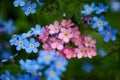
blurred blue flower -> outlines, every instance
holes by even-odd
[[[27,17],[30,13],[33,14],[36,12],[35,7],[36,9],[36,4],[34,3],[30,4],[32,3],[29,1],[27,1],[25,5],[26,6],[24,6],[21,8],[25,11],[25,15],[27,15]]]
[[[84,5],[84,9],[86,9],[80,12],[83,14],[90,15],[91,13],[95,11],[95,3],[93,1],[93,4],[92,2],[90,6],[87,4]]]
[[[11,59],[17,56],[19,54],[15,53],[17,54],[13,55],[12,54],[9,50],[3,50],[0,55],[1,62],[6,62]]]
[[[94,8],[96,9],[96,13],[95,11],[96,14],[100,14],[107,11],[109,7],[107,4],[105,7],[103,3],[101,3],[100,2],[99,7]]]
[[[26,40],[25,42],[25,46],[26,46],[25,50],[27,53],[31,53],[33,51],[35,53],[39,52],[38,51],[37,47],[41,46],[40,45],[40,43],[39,42],[35,42],[35,39],[34,38],[30,38],[30,41]]]
[[[68,63],[66,59],[61,56],[57,57],[56,56],[56,60],[54,60],[54,65],[52,65],[55,70],[59,73],[64,72],[66,71],[66,67]]]
[[[14,0],[13,5],[16,7],[20,6],[24,6],[25,4],[24,0]]]
[[[32,36],[32,34],[33,36],[32,31],[28,31],[27,33],[23,33],[22,36],[24,38],[28,38]]]
[[[90,72],[94,69],[94,65],[89,62],[84,62],[82,65],[82,70],[89,74],[90,73],[92,73]]]
[[[39,6],[43,6],[45,4],[39,0],[36,0]]]
[[[19,36],[17,41],[14,43],[16,46],[16,50],[20,51],[21,49],[25,49],[26,47],[25,46],[26,42],[25,44],[26,40],[27,39],[24,39],[20,36]]]
[[[21,60],[19,62],[20,63],[20,66],[22,70],[27,70],[27,72],[29,72],[29,67],[30,67],[31,62],[33,62],[31,60],[28,59],[24,62],[24,60]],[[28,69],[28,70],[27,69]]]
[[[32,32],[32,35],[33,33],[36,37],[36,35],[40,35],[43,34],[44,28],[45,27],[42,27],[38,24],[36,24],[35,28],[31,28]]]
[[[8,72],[6,69],[5,74],[3,74],[0,76],[0,80],[16,80],[14,76],[11,75],[9,71]]]
[[[59,74],[53,69],[55,68],[50,68],[45,71],[46,79],[47,80],[60,80]]]
[[[10,45],[17,45],[17,41],[19,37],[19,35],[15,35],[15,33],[9,41]]]
[[[28,74],[18,74],[17,76],[17,80],[39,80],[41,79],[35,76],[31,76]]]
[[[2,30],[6,33],[10,35],[14,32],[16,28],[15,25],[14,25],[12,20],[7,20],[9,21],[3,21],[2,23],[3,27]]]
[[[38,63],[48,65],[50,65],[52,60],[53,62],[55,59],[54,55],[55,57],[55,51],[49,51],[49,52],[42,50],[44,51],[40,51],[39,53],[39,57],[37,59]]]
[[[94,21],[92,26],[93,30],[94,28],[98,28],[98,31],[103,31],[105,26],[109,25],[108,24],[108,22],[106,21],[104,21],[104,16],[102,16],[99,18],[95,16],[94,18],[93,16],[93,21]]]
[[[38,61],[32,60],[27,59],[25,62],[22,60],[19,61],[20,65],[22,70],[26,70],[26,72],[30,73],[35,76],[36,75],[42,76],[41,75],[43,74],[38,70],[41,70],[43,66],[40,65],[36,62]]]
[[[103,34],[104,38],[104,41],[107,42],[110,40],[115,41],[116,39],[116,35],[118,32],[118,30],[116,29],[112,29],[111,26],[107,26],[106,28],[107,29],[100,32],[102,36]]]
[[[107,53],[103,48],[98,48],[97,51],[98,49],[98,53],[101,57],[105,57],[107,54]]]
[[[120,12],[120,2],[116,1],[112,0],[114,1],[111,1],[111,6],[112,10],[116,12]]]

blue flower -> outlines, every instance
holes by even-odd
[[[46,79],[47,80],[60,80],[59,74],[53,69],[55,68],[50,68],[45,71]]]
[[[30,13],[33,14],[36,12],[35,7],[36,9],[36,4],[34,3],[30,4],[32,3],[29,1],[27,1],[25,5],[26,6],[24,6],[21,8],[25,11],[25,15],[27,15],[27,17]]]
[[[24,6],[25,4],[24,0],[14,0],[13,5],[16,7],[20,6]]]
[[[41,46],[40,45],[40,43],[39,42],[35,42],[35,39],[34,38],[30,38],[30,41],[27,41],[26,39],[25,44],[26,48],[25,49],[27,53],[31,53],[33,51],[35,53],[39,52],[38,51],[37,47]]]
[[[119,2],[115,0],[113,1],[111,1],[111,5],[112,11],[119,12],[120,12],[120,2]]]
[[[82,65],[82,70],[89,74],[94,68],[94,65],[89,62],[84,62]]]
[[[27,59],[25,62],[22,60],[19,61],[21,69],[23,70],[27,70],[25,71],[29,72],[30,63],[31,65],[32,61],[28,59]]]
[[[107,54],[107,52],[102,48],[98,48],[98,53],[101,57],[105,57]]]
[[[108,22],[106,21],[104,21],[104,16],[99,17],[101,18],[95,17],[93,17],[93,21],[94,21],[92,26],[93,30],[94,28],[98,28],[98,31],[103,31],[104,27],[108,25]]]
[[[0,77],[1,80],[16,80],[15,77],[11,75],[9,71],[5,71],[5,74],[2,74]]]
[[[19,37],[19,36],[14,34],[10,40],[10,42],[9,40],[10,45],[17,45],[17,41]]]
[[[14,32],[16,28],[15,25],[14,25],[12,20],[10,20],[6,22],[4,20],[2,24],[3,26],[2,30],[8,34],[10,35]]]
[[[56,60],[55,59],[54,57],[55,55],[55,51],[49,51],[49,52],[42,50],[44,51],[40,51],[39,53],[39,57],[37,59],[38,63],[46,65],[50,65],[52,61]]]
[[[36,36],[36,35],[40,35],[43,34],[44,28],[45,27],[41,27],[41,26],[37,24],[35,27],[36,28],[31,28],[32,33]]]
[[[10,51],[6,50],[3,50],[0,55],[1,62],[6,62],[11,59],[17,56],[18,54],[17,53],[14,55],[12,55]]]
[[[18,74],[17,76],[17,80],[41,80],[39,78],[35,76],[31,76],[28,74]]]
[[[43,67],[36,62],[38,61],[32,60],[27,59],[25,62],[22,60],[19,61],[20,65],[21,65],[21,69],[24,70],[26,70],[26,72],[30,73],[35,76],[37,75],[40,76],[42,75],[41,72],[38,71],[41,70]]]
[[[84,5],[84,9],[86,9],[81,12],[83,14],[89,15],[93,12],[95,11],[95,3],[93,1],[93,4],[92,2],[90,6],[87,4]]]
[[[57,59],[55,60],[54,61],[54,65],[52,65],[57,72],[60,73],[66,71],[66,67],[68,63],[66,59],[61,56],[59,56],[55,58]]]
[[[96,9],[96,13],[95,11],[96,14],[100,14],[107,11],[109,7],[107,4],[105,7],[103,3],[101,3],[100,2],[99,7],[94,8]]]
[[[32,31],[28,31],[27,33],[23,33],[22,36],[24,38],[28,38],[32,36],[32,34],[33,36]]]
[[[39,6],[43,6],[45,4],[39,0],[36,0]]]
[[[25,46],[26,42],[25,44],[26,39],[24,39],[20,36],[19,36],[17,41],[15,42],[17,43],[13,43],[16,45],[16,48],[19,52],[21,49],[25,49],[27,47]]]
[[[116,35],[118,32],[118,30],[117,29],[113,29],[109,26],[108,26],[105,28],[107,29],[100,32],[102,36],[103,34],[104,38],[104,41],[107,42],[110,40],[115,41],[116,39]]]

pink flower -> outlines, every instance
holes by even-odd
[[[51,46],[50,45],[46,43],[47,44],[44,44],[42,45],[43,49],[47,51],[52,50]]]
[[[97,55],[96,50],[95,48],[88,48],[86,49],[87,55],[87,57],[92,58],[92,56],[96,56]]]
[[[89,36],[85,36],[84,39],[86,48],[87,47],[91,46],[89,47],[95,47],[96,41],[91,38],[93,37]]]
[[[49,35],[49,31],[48,28],[45,28],[45,29],[42,35],[39,36],[39,38],[44,44],[47,40]]]
[[[53,43],[51,43],[51,47],[54,49],[57,48],[58,50],[62,50],[63,48],[63,44],[64,42],[58,38],[55,38]]]
[[[61,25],[59,25],[58,21],[55,21],[54,24],[50,24],[48,27],[49,31],[50,29],[49,33],[52,34],[58,33],[61,27]]]
[[[69,28],[70,29],[62,28],[61,29],[61,34],[60,32],[58,37],[64,41],[66,43],[70,42],[69,41],[73,36],[71,33],[71,29]]]
[[[84,43],[83,38],[84,37],[79,35],[78,38],[73,37],[71,40],[76,46],[80,45]]]
[[[73,37],[78,38],[80,34],[80,31],[79,31],[77,26],[71,29],[71,33],[73,34]]]
[[[76,53],[78,58],[86,57],[86,50],[84,46],[82,45],[77,48],[75,50]]]
[[[65,27],[66,28],[70,28],[68,27],[74,26],[74,23],[72,23],[71,19],[65,20],[64,18],[61,23],[61,25]]]
[[[75,49],[70,46],[66,46],[63,51],[67,59],[68,57],[68,59],[76,57]]]

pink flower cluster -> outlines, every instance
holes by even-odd
[[[92,58],[94,56],[96,56],[96,45],[95,47],[96,42],[97,41],[93,40],[91,36],[88,36],[80,34],[80,32],[78,26],[74,26],[76,25],[70,20],[72,19],[67,19],[69,20],[62,20],[62,22],[60,23],[57,21],[54,22],[54,24],[51,24],[45,27],[45,29],[43,35],[39,36],[40,41],[44,42],[43,43],[43,47],[42,45],[43,49],[44,49],[48,51],[51,50],[57,50],[58,54],[59,55],[63,55],[64,57],[69,59],[72,58],[76,57],[81,58],[85,57]],[[74,43],[74,47],[73,45]]]

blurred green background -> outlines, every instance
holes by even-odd
[[[37,6],[35,15],[34,13],[28,16],[25,15],[23,9],[22,11],[21,7],[14,7],[13,4],[13,0],[0,0],[0,15],[4,21],[5,20],[11,19],[13,20],[15,25],[16,25],[16,31],[13,33],[18,34],[20,34],[28,31],[32,26],[33,28],[36,24],[40,24],[42,26],[48,25],[52,23],[56,20],[61,21],[63,18],[63,13],[66,13],[66,19],[71,18],[73,22],[75,22],[79,26],[81,27],[80,30],[82,34],[91,35],[97,42],[97,47],[98,49],[101,48],[106,52],[106,56],[104,56],[104,57],[99,54],[100,53],[99,51],[97,56],[92,58],[92,59],[85,58],[81,59],[73,59],[69,60],[69,63],[67,67],[67,70],[61,77],[62,80],[120,80],[119,78],[120,76],[120,31],[117,35],[117,40],[113,42],[111,41],[107,43],[105,43],[102,36],[88,25],[84,24],[81,23],[81,19],[82,15],[80,13],[81,10],[83,10],[83,5],[87,3],[88,4],[92,3],[90,2],[96,2],[94,3],[99,4],[101,1],[102,3],[110,5],[111,0],[42,0],[40,1],[44,2],[44,6],[40,7],[41,6]],[[16,74],[22,72],[20,69],[18,62],[21,58],[26,59],[28,55],[24,51],[20,51],[18,56],[16,57],[15,58],[15,64],[10,63],[12,62],[3,63],[3,67],[0,68],[0,74],[1,74],[6,70],[11,70],[9,71],[13,74]],[[104,14],[105,18],[113,28],[117,28],[119,32],[120,30],[120,12],[113,12],[111,8]],[[83,62],[90,62],[94,65],[94,69],[89,74],[82,70],[82,66]],[[12,36],[4,35],[0,35],[0,41],[5,41],[9,42],[9,40],[11,37]],[[17,52],[13,46],[12,48],[11,47],[12,51],[13,54],[17,53]],[[36,55],[32,54],[31,53],[30,58],[34,58],[31,56]],[[33,2],[34,2],[34,0],[30,0]]]

